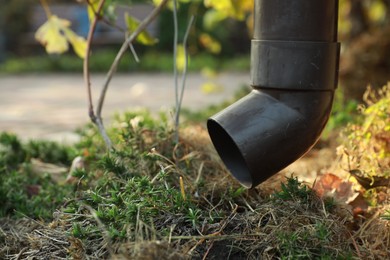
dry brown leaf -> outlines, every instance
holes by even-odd
[[[316,182],[313,188],[317,193],[321,197],[331,197],[338,201],[343,203],[348,204],[354,200],[358,197],[359,193],[353,189],[353,183],[349,182],[350,181],[345,181],[339,177],[331,173],[328,173],[321,176]]]

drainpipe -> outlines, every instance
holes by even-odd
[[[255,0],[255,10],[254,37],[251,48],[251,85],[253,90],[246,96],[207,120],[208,131],[215,148],[227,168],[242,185],[248,188],[253,188],[301,157],[315,145],[330,116],[335,90],[337,86],[340,45],[337,41],[338,0]]]

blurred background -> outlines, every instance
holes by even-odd
[[[44,49],[34,38],[34,33],[47,19],[45,12],[37,0],[1,0],[2,6],[0,13],[1,72],[44,71],[80,71],[81,61],[77,61],[76,57],[71,53],[62,56],[46,55]],[[226,60],[238,58],[237,62],[232,69],[237,68],[241,70],[247,69],[249,64],[250,37],[245,20],[225,19],[218,21],[218,17],[205,16],[207,10],[202,1],[188,1],[189,3],[180,3],[179,16],[179,39],[183,38],[190,15],[196,14],[197,18],[189,39],[189,48],[190,54],[195,60],[191,62],[190,69],[194,71],[207,66],[217,69],[224,69],[234,65],[224,64]],[[115,10],[107,10],[106,17],[116,24],[115,28],[104,22],[100,23],[95,34],[93,45],[94,50],[99,50],[96,60],[92,59],[91,67],[92,71],[106,71],[124,38],[123,30],[125,29],[124,13],[128,13],[141,21],[153,8],[152,1],[116,1]],[[138,54],[143,57],[143,64],[136,64],[122,63],[119,71],[153,70],[172,71],[172,63],[173,28],[172,19],[172,11],[168,8],[159,15],[158,20],[148,27],[149,33],[158,39],[158,43],[151,47],[139,44],[135,46]],[[72,22],[72,28],[77,34],[86,37],[89,29],[88,16],[85,4],[81,4],[76,1],[53,0],[48,3],[53,14]],[[25,64],[34,58],[40,60],[33,67],[15,63],[20,58]],[[156,55],[164,59],[158,64],[149,64],[155,61]],[[201,65],[196,62],[200,59],[204,59]]]
[[[342,43],[342,53],[340,71],[340,85],[348,98],[360,99],[368,83],[377,88],[384,85],[389,78],[390,64],[390,0],[340,0],[339,39]],[[233,17],[227,18],[206,7],[202,1],[185,1],[189,3],[180,3],[179,16],[179,39],[182,39],[190,14],[197,14],[197,19],[189,39],[189,50],[191,57],[190,71],[199,71],[205,68],[216,70],[235,70],[242,71],[249,70],[249,55],[252,24],[251,4],[247,7],[245,17]],[[34,38],[34,33],[46,20],[45,13],[38,0],[1,0],[0,21],[0,73],[38,72],[79,72],[82,68],[82,62],[72,53],[61,55],[47,55],[44,50]],[[171,58],[173,31],[171,10],[166,9],[147,30],[160,41],[154,46],[135,45],[137,52],[142,58],[143,62],[138,64],[129,59],[123,59],[119,71],[171,71],[173,62]],[[124,38],[123,32],[102,22],[97,29],[93,47],[96,52],[91,61],[91,70],[97,72],[106,71]],[[88,17],[85,5],[76,1],[60,0],[47,1],[53,13],[72,22],[72,29],[78,34],[85,37],[88,31]],[[123,14],[127,12],[141,20],[153,7],[151,1],[117,1],[116,9],[107,15],[116,16],[116,22],[119,27],[125,28]],[[160,62],[155,62],[157,55]]]
[[[232,12],[227,12],[214,1],[192,0],[194,1],[180,1],[179,10],[179,39],[183,39],[190,15],[196,15],[195,23],[190,32],[188,47],[190,57],[189,72],[209,80],[200,84],[202,93],[222,92],[227,81],[238,85],[249,81],[250,59],[250,43],[253,26],[253,0],[243,0],[231,8]],[[338,116],[329,124],[344,123],[350,119],[350,113],[356,109],[356,104],[362,100],[363,94],[369,84],[376,90],[386,84],[390,77],[390,0],[340,0],[339,40],[342,44],[339,87],[333,114]],[[82,73],[83,61],[71,50],[63,54],[47,54],[44,48],[34,37],[35,32],[48,19],[39,0],[0,0],[0,79],[10,76],[32,74],[36,75],[58,73]],[[105,10],[105,22],[99,23],[93,42],[90,69],[92,73],[106,73],[125,37],[124,32],[126,25],[124,14],[127,13],[141,21],[153,8],[153,2],[145,0],[122,1],[118,0]],[[173,39],[172,8],[166,8],[148,28],[150,35],[158,39],[157,43],[151,46],[135,43],[134,47],[141,61],[137,63],[129,50],[119,65],[118,72],[127,74],[134,73],[149,73],[155,75],[162,73],[172,73],[173,64],[172,53]],[[86,1],[50,0],[48,4],[52,13],[71,22],[71,29],[83,38],[87,36],[89,25]],[[232,82],[228,77],[221,83],[215,83],[215,78],[220,74],[231,74],[232,72],[240,74],[238,82]],[[6,82],[0,84],[0,93],[4,93]],[[214,98],[218,103],[222,99]]]

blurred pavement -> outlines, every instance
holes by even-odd
[[[87,97],[82,74],[28,74],[22,75],[0,76],[0,132],[7,131],[18,134],[21,139],[45,139],[63,142],[72,142],[78,139],[73,131],[89,121],[87,109]],[[104,121],[108,126],[110,117],[116,112],[145,108],[153,112],[161,111],[171,111],[175,104],[173,74],[138,73],[136,74],[118,74],[114,76],[107,93],[103,110]],[[211,80],[199,74],[188,74],[186,88],[182,107],[197,110],[213,104],[217,104],[232,97],[241,86],[249,84],[249,73],[224,73]],[[91,75],[94,101],[97,100],[105,78],[103,74]],[[206,94],[200,90],[203,84],[210,81],[222,86],[224,90],[210,94]]]

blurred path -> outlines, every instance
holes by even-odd
[[[7,131],[16,133],[23,139],[29,139],[34,138],[70,142],[74,141],[77,137],[73,132],[75,128],[89,122],[87,111],[87,99],[82,74],[28,74],[25,75],[0,76],[0,131]],[[119,74],[114,77],[107,93],[103,110],[103,114],[106,124],[112,115],[117,112],[139,108],[146,108],[154,112],[162,110],[169,111],[174,107],[175,100],[172,74],[160,74],[139,73],[135,74]],[[195,110],[213,104],[217,104],[231,97],[243,85],[249,85],[249,73],[224,73],[211,80],[199,74],[188,74],[183,103],[183,107]],[[92,75],[92,83],[94,100],[98,99],[105,75]],[[211,81],[224,87],[219,93],[207,94],[201,91],[201,84]]]

